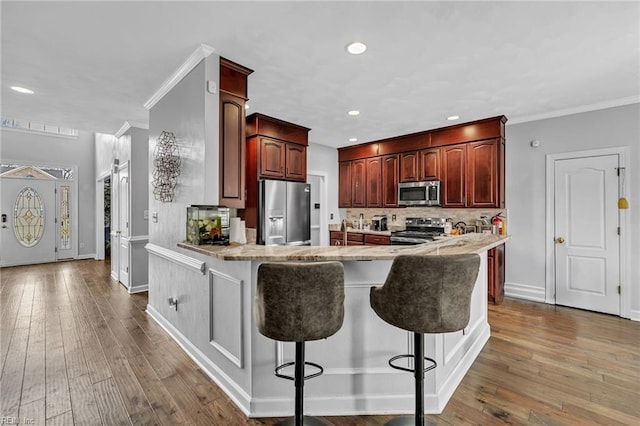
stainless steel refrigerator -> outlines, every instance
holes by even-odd
[[[258,195],[258,218],[257,243],[264,245],[310,245],[310,185],[305,183],[274,180],[260,180]]]

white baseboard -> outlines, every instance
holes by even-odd
[[[144,284],[142,285],[132,286],[128,288],[128,292],[129,294],[133,294],[143,292],[148,291],[148,284]]]
[[[527,300],[532,301],[546,303],[545,294],[546,296],[545,288],[528,285],[524,284],[512,283],[505,282],[504,288],[505,292],[505,296],[518,298]]]
[[[94,253],[90,253],[92,254],[84,254],[76,256],[75,259],[77,260],[94,259],[95,261],[96,257],[96,254]]]
[[[635,321],[640,321],[640,310],[630,310],[629,315],[629,319]]]

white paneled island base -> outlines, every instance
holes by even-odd
[[[167,249],[150,245],[150,281],[148,312],[234,401],[248,417],[290,416],[293,412],[294,387],[292,382],[275,377],[273,371],[276,366],[294,359],[294,343],[276,342],[261,335],[253,324],[252,313],[258,266],[266,261],[341,260],[345,271],[345,315],[343,327],[334,335],[324,340],[307,342],[306,359],[324,366],[324,375],[305,382],[305,415],[347,415],[412,413],[414,409],[414,383],[412,374],[395,370],[388,366],[388,359],[397,354],[414,352],[412,334],[387,324],[376,315],[369,305],[370,287],[383,284],[395,255],[403,253],[441,254],[467,252],[480,253],[481,266],[473,293],[469,326],[460,332],[425,336],[425,356],[435,359],[439,366],[425,374],[425,412],[440,413],[490,336],[487,318],[487,250],[505,242],[509,237],[479,236],[472,240],[460,238],[420,248],[401,246],[369,247],[310,247],[302,248],[245,246],[241,248],[203,248],[180,244],[173,261]],[[177,301],[177,310],[168,304],[169,297]]]

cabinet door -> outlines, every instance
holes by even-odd
[[[418,151],[413,151],[400,154],[400,171],[399,182],[411,182],[419,180],[419,155]]]
[[[488,273],[488,301],[494,304],[499,304],[503,302],[504,297],[505,261],[504,263],[505,255],[505,245],[503,244],[487,251]]]
[[[441,164],[442,168],[441,173],[442,178],[441,193],[441,199],[443,207],[465,207],[466,184],[465,179],[466,151],[464,143],[459,145],[453,145],[441,148]]]
[[[285,161],[286,165],[285,176],[288,179],[306,182],[306,147],[301,145],[287,143],[286,148]]]
[[[398,166],[399,160],[398,155],[383,156],[382,165],[382,199],[383,207],[397,207],[398,203],[398,174],[399,170]]]
[[[220,91],[220,171],[219,204],[231,208],[245,208],[245,99]]]
[[[390,237],[385,235],[377,235],[365,234],[364,239],[365,245],[390,245],[391,243],[390,241]]]
[[[363,158],[358,160],[353,160],[351,163],[352,196],[352,207],[366,207],[366,162]]]
[[[284,178],[285,174],[285,143],[280,141],[275,140],[263,137],[260,140],[261,147],[260,158],[260,168],[259,175],[266,177]]]
[[[419,180],[440,180],[440,149],[436,148],[420,151],[419,155],[420,163],[419,172],[420,170],[419,177],[420,176]]]
[[[498,200],[498,182],[499,178],[498,171],[498,140],[492,140],[488,141],[476,142],[467,144],[467,196],[466,205],[469,207],[499,207]]]
[[[351,161],[344,161],[339,163],[339,208],[347,208],[352,206],[352,196]]]
[[[382,207],[382,157],[374,157],[366,160],[366,203],[367,207]]]

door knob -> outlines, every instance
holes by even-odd
[[[564,238],[562,237],[557,237],[555,240],[555,241],[557,244],[561,244],[564,243]]]

